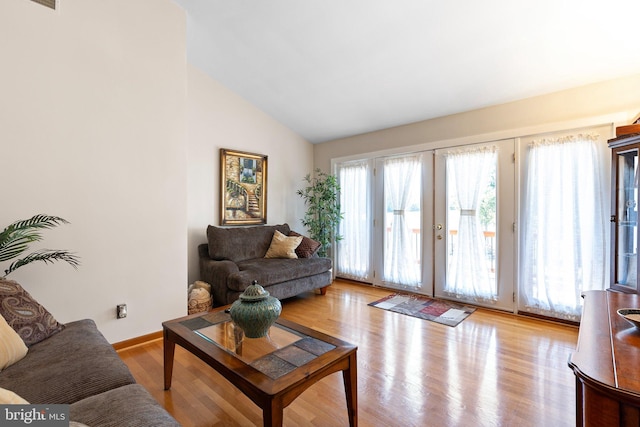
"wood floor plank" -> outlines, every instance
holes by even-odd
[[[383,289],[337,280],[324,296],[309,293],[283,301],[282,317],[358,345],[358,413],[360,426],[575,426],[575,387],[573,374],[566,364],[569,356],[575,349],[578,331],[576,327],[479,308],[455,328],[372,307],[366,304],[392,293]],[[128,349],[118,351],[138,381],[185,427],[262,425],[261,410],[226,380],[198,359],[177,346],[176,350],[172,389],[163,391],[162,340],[157,340]],[[284,426],[348,426],[345,392],[341,374],[335,373],[315,384],[284,410]]]

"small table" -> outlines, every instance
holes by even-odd
[[[246,338],[240,328],[235,325],[223,307],[214,311],[195,314],[163,323],[164,349],[164,387],[167,391],[171,386],[175,346],[177,344],[198,357],[222,375],[263,410],[264,426],[281,426],[283,421],[283,409],[310,386],[330,374],[342,370],[350,426],[357,427],[357,373],[356,346],[284,319],[278,319],[271,328],[267,337],[259,338]]]

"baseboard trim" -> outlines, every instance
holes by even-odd
[[[158,331],[152,333],[137,337],[136,337],[123,341],[112,344],[113,348],[117,351],[141,345],[163,338],[163,334],[162,331]]]

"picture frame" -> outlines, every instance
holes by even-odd
[[[220,182],[220,225],[257,225],[266,224],[267,218],[267,163],[268,159],[266,155],[238,151],[222,148],[220,152],[220,169],[221,173]]]

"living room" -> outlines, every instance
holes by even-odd
[[[268,223],[288,223],[298,230],[305,208],[296,192],[304,176],[316,167],[329,171],[332,159],[446,140],[473,140],[483,135],[514,136],[513,129],[546,132],[603,122],[625,124],[637,114],[640,73],[553,93],[320,144],[312,144],[187,61],[187,17],[183,9],[172,1],[59,1],[55,11],[27,0],[11,0],[0,3],[0,30],[3,57],[0,131],[3,138],[4,205],[1,215],[3,225],[39,213],[59,215],[71,223],[47,233],[46,246],[69,249],[81,257],[81,265],[77,272],[64,265],[32,265],[9,276],[20,283],[63,323],[91,317],[110,343],[117,343],[160,331],[162,322],[186,314],[186,286],[198,279],[197,245],[206,241],[205,228],[219,219],[219,148],[227,148],[264,154],[269,157],[269,180]],[[115,306],[126,302],[129,311],[126,319],[115,319]]]

